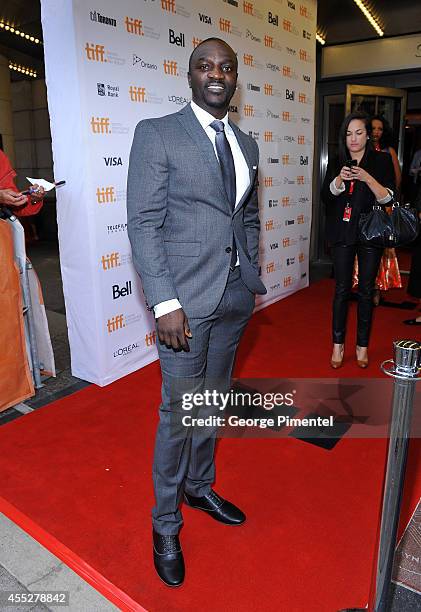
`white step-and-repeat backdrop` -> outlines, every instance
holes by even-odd
[[[230,107],[231,118],[257,141],[260,151],[261,277],[269,292],[256,300],[259,309],[307,286],[310,226],[314,117],[316,0],[211,0],[91,0],[41,0],[48,99],[51,124],[55,178],[67,182],[57,193],[60,254],[73,371],[74,375],[103,386],[153,361],[157,356],[153,316],[145,308],[141,287],[133,266],[127,233],[125,201],[128,160],[134,129],[140,119],[174,113],[190,101],[187,74],[189,55],[199,42],[214,35],[227,41],[239,55],[239,87]]]

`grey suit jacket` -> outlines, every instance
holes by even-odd
[[[221,171],[211,142],[189,105],[178,112],[161,118],[143,120],[136,127],[130,155],[127,190],[128,233],[132,248],[134,265],[141,278],[144,292],[149,308],[163,301],[177,297],[188,317],[204,318],[214,311],[223,294],[229,272],[233,232],[238,250],[242,280],[251,292],[264,294],[266,290],[258,275],[258,248],[260,224],[258,214],[257,185],[258,147],[254,140],[230,122],[248,165],[250,174],[250,186],[233,212],[230,207],[224,188]]]

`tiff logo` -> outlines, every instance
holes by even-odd
[[[196,48],[202,41],[203,40],[196,37],[193,37],[192,42],[193,49],[194,48]]]
[[[282,163],[283,165],[287,165],[289,164],[289,160],[290,158],[289,154],[283,154],[282,157]]]
[[[291,77],[292,75],[291,67],[284,65],[283,66],[283,71],[282,69],[283,76],[287,77]]]
[[[264,141],[267,142],[273,142],[273,132],[271,131],[265,131],[264,136]]]
[[[298,100],[301,103],[307,103],[307,97],[305,93],[299,93]]]
[[[290,198],[289,196],[286,196],[282,197],[282,206],[285,207],[289,206],[290,204]]]
[[[143,24],[142,20],[131,18],[127,16],[126,15],[125,21],[126,29],[128,33],[137,35],[142,36],[144,35],[143,28]]]
[[[266,47],[273,48],[273,37],[269,36],[270,35],[265,35],[264,39],[264,43]]]
[[[282,114],[282,120],[286,122],[289,122],[291,120],[291,116],[290,112],[286,111],[283,111]]]
[[[107,134],[111,133],[110,126],[110,121],[108,117],[92,117],[91,120],[91,128],[93,133],[97,134],[101,133],[102,134],[106,133]]]
[[[275,263],[273,262],[269,262],[271,263],[266,264],[266,272],[269,274],[275,272]]]
[[[309,61],[310,59],[310,57],[307,51],[303,49],[300,49],[299,54],[299,56],[300,60],[305,61]]]
[[[273,85],[266,83],[264,85],[264,91],[265,95],[272,96],[273,96]]]
[[[297,176],[297,185],[303,185],[305,184],[305,180],[304,176],[300,175],[302,176]]]
[[[282,243],[284,248],[291,246],[291,241],[289,237],[285,238],[283,238]]]
[[[301,214],[297,216],[297,224],[304,224],[305,220],[304,218],[304,214]]]
[[[254,114],[254,109],[253,105],[247,104],[245,105],[244,106],[244,115],[247,117],[253,116]]]
[[[310,18],[310,14],[306,6],[300,5],[300,16],[307,17],[305,18]]]
[[[253,66],[254,59],[253,55],[249,54],[244,54],[243,57],[244,64],[248,66]]]
[[[243,11],[244,13],[249,15],[253,15],[253,8],[254,10],[253,4],[252,2],[244,1],[243,2]]]
[[[120,256],[118,252],[112,252],[112,253],[104,255],[101,258],[102,268],[104,271],[118,267],[121,265],[120,260]]]
[[[88,60],[102,62],[107,62],[104,56],[105,52],[105,49],[104,45],[90,43],[86,43],[85,48]]]
[[[168,75],[177,76],[178,76],[178,64],[176,61],[170,60],[164,60],[163,64],[164,68],[164,73]]]
[[[110,334],[116,331],[125,327],[124,318],[123,314],[119,314],[107,320],[107,328],[108,334]]]
[[[169,12],[176,13],[176,9],[175,0],[161,0],[161,5],[162,9],[167,11]]]
[[[129,89],[130,100],[134,102],[139,102],[143,103],[146,102],[145,95],[146,97],[146,91],[145,87],[139,87],[133,86],[131,85]]]
[[[269,219],[271,220],[266,221],[265,226],[265,230],[268,231],[274,230],[274,223],[273,219]]]
[[[264,186],[267,187],[272,187],[273,185],[273,177],[265,177],[264,180]]]
[[[300,145],[304,145],[305,143],[305,136],[301,135],[298,135],[298,144]]]
[[[292,22],[289,20],[284,18],[283,21],[283,29],[288,32],[292,32]]]
[[[219,23],[220,30],[223,32],[230,33],[231,31],[231,21],[225,18],[220,18]]]
[[[98,187],[96,192],[97,196],[97,200],[99,204],[114,202],[115,202],[115,194],[114,187],[110,186],[111,187],[104,187],[100,188]]]
[[[149,332],[151,333],[145,335],[145,344],[148,348],[149,347],[156,345],[156,331]]]
[[[293,280],[291,276],[286,276],[288,277],[284,277],[284,283],[283,281],[284,287],[287,287],[291,285]]]

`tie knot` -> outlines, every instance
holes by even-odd
[[[224,132],[224,122],[219,120],[214,120],[210,125],[217,133]]]

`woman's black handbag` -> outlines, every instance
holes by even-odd
[[[376,205],[370,213],[366,214],[361,214],[359,220],[359,233],[360,241],[364,244],[386,248],[392,248],[407,245],[414,241],[417,237],[419,230],[419,222],[417,213],[415,209],[408,206],[400,206],[399,203],[394,203],[390,215],[383,210],[380,206]]]

